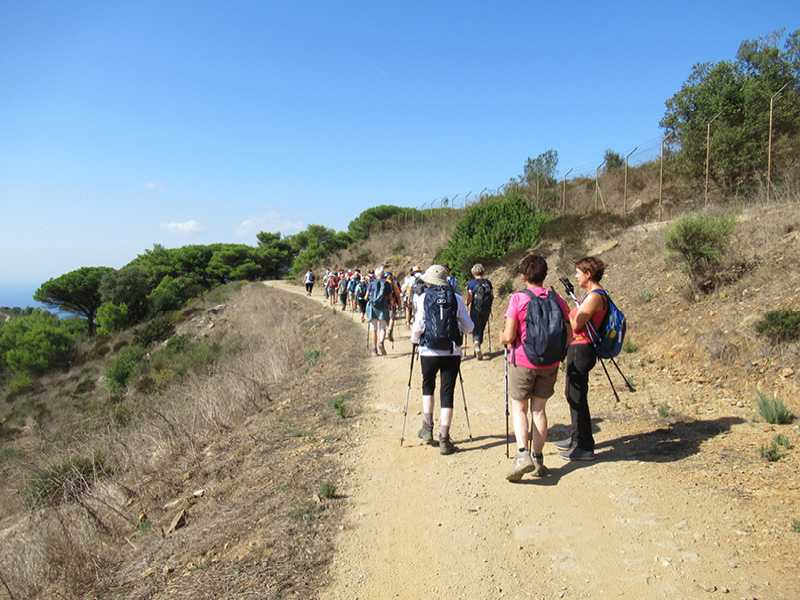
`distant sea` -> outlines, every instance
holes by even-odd
[[[45,306],[33,300],[33,295],[42,283],[22,282],[10,282],[4,281],[0,283],[0,307],[14,308],[15,307],[24,308],[29,306],[33,307],[46,308]]]

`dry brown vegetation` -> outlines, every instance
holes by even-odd
[[[138,379],[122,399],[110,400],[101,376],[116,352],[107,349],[125,343],[117,339],[96,343],[110,354],[87,361],[68,375],[51,377],[36,401],[44,409],[30,415],[24,426],[4,425],[0,501],[3,550],[0,568],[6,591],[15,598],[156,598],[160,597],[233,598],[258,590],[258,598],[306,596],[331,551],[339,504],[330,492],[337,479],[337,455],[348,446],[351,420],[339,417],[330,402],[340,394],[352,414],[355,403],[349,402],[359,388],[358,355],[350,349],[362,340],[353,326],[336,314],[318,310],[308,315],[298,300],[253,283],[221,303],[197,303],[186,311],[177,331],[219,346],[217,354],[177,382],[169,382],[169,369],[162,370],[160,383]],[[49,500],[24,509],[22,501],[37,475],[58,488]],[[75,470],[87,458],[91,469]]]
[[[325,578],[342,508],[332,489],[340,479],[346,454],[356,435],[355,419],[340,417],[330,403],[338,396],[351,415],[361,407],[362,334],[348,319],[257,283],[191,304],[181,315],[177,332],[203,351],[184,373],[176,362],[133,379],[125,395],[114,400],[107,391],[103,376],[121,349],[130,343],[131,333],[85,343],[71,372],[49,376],[33,388],[7,394],[0,440],[0,574],[3,593],[14,598],[268,598],[313,597]],[[571,261],[578,253],[600,253],[609,266],[604,283],[629,317],[629,341],[637,347],[618,361],[639,392],[624,395],[621,405],[597,403],[596,418],[629,424],[631,451],[681,460],[685,481],[752,503],[753,527],[787,523],[770,544],[780,544],[797,505],[800,436],[797,425],[771,426],[760,420],[755,406],[756,388],[779,395],[794,414],[800,414],[798,343],[777,345],[755,333],[754,325],[768,309],[800,307],[800,206],[796,198],[780,204],[725,205],[712,210],[739,214],[732,246],[723,265],[722,285],[710,296],[687,297],[687,278],[662,259],[664,223],[626,224],[596,215],[571,218],[548,232],[537,249],[547,255],[553,284],[557,275],[572,276]],[[415,229],[380,232],[358,247],[331,258],[330,265],[372,267],[387,263],[401,276],[413,263],[428,266],[455,226],[453,221],[424,223]],[[502,298],[519,286],[512,254],[503,265],[493,265],[489,273]],[[765,462],[758,449],[778,432],[786,434],[794,446],[778,462]],[[30,496],[36,481],[53,494]],[[493,331],[499,331],[503,315],[495,313]]]

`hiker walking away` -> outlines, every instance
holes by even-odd
[[[306,290],[308,296],[311,296],[315,280],[315,276],[311,268],[309,268],[305,276],[304,281]]]
[[[417,436],[429,443],[433,443],[433,416],[436,375],[440,372],[440,426],[439,443],[440,453],[445,455],[453,453],[456,449],[450,438],[449,433],[452,420],[455,386],[460,370],[462,336],[471,332],[474,326],[461,296],[456,294],[448,282],[446,269],[440,265],[431,265],[419,279],[429,286],[422,294],[415,295],[415,317],[411,332],[411,342],[418,345],[423,378],[422,390],[423,422]]]
[[[328,280],[331,273],[329,268],[326,268],[325,272],[323,275],[323,280],[322,280],[325,299],[326,303],[329,297]]]
[[[350,276],[348,283],[348,297],[351,311],[355,312],[357,305],[357,291],[360,278],[360,273],[357,271]]]
[[[407,318],[409,297],[409,289],[415,281],[414,271],[414,267],[412,267],[404,278],[401,287],[402,309],[404,317],[407,321],[407,325],[410,325]]]
[[[447,271],[447,280],[449,284],[453,289],[456,294],[461,295],[460,287],[456,277],[451,275],[451,268],[448,264],[444,264]]]
[[[342,312],[347,310],[348,291],[350,282],[346,274],[340,281],[339,288],[339,299],[341,304],[341,308]]]
[[[356,292],[357,301],[362,323],[365,321],[366,310],[367,304],[366,296],[367,292],[367,277],[365,276],[359,280]]]
[[[393,330],[396,318],[396,314],[401,302],[401,296],[400,289],[391,272],[385,272],[385,278],[391,287],[391,292],[389,298],[389,314],[388,329],[386,338],[393,343]]]
[[[331,307],[335,307],[337,297],[337,293],[339,280],[336,271],[332,271],[328,277],[327,284],[327,289],[328,293],[327,296]]]
[[[423,293],[427,286],[421,279],[422,273],[420,267],[416,266],[412,268],[412,280],[407,291],[406,308],[406,319],[409,326],[413,323],[415,316],[416,304],[415,297]]]
[[[600,293],[593,293],[603,289],[599,283],[604,273],[605,263],[595,256],[587,256],[575,262],[576,278],[579,286],[587,292],[584,298],[570,313],[570,320],[575,336],[567,351],[565,396],[570,407],[571,421],[571,438],[555,444],[562,451],[561,456],[569,461],[585,461],[594,460],[595,442],[592,433],[590,409],[588,403],[588,383],[589,373],[596,364],[597,356],[586,325],[589,321],[598,332],[608,311],[607,297]]]
[[[384,345],[387,325],[389,318],[389,297],[392,288],[384,278],[384,267],[377,267],[375,271],[375,279],[368,284],[366,295],[366,317],[369,322],[370,340],[372,347],[371,355],[375,358],[378,354],[387,355]]]
[[[475,325],[472,333],[475,355],[478,360],[482,360],[483,356],[481,345],[483,343],[484,331],[490,317],[493,301],[493,287],[491,282],[484,277],[484,266],[479,263],[472,266],[471,272],[475,278],[468,283],[466,303],[470,309],[470,316]]]
[[[531,254],[521,260],[519,267],[526,289],[511,296],[505,316],[505,324],[500,336],[501,344],[512,347],[508,357],[508,393],[512,401],[513,427],[518,450],[511,470],[506,477],[509,481],[519,481],[525,473],[532,472],[534,476],[540,477],[544,474],[543,453],[548,427],[545,407],[548,399],[553,395],[559,364],[573,335],[569,320],[569,310],[564,300],[557,294],[542,287],[548,270],[546,260],[538,254]],[[550,346],[552,351],[534,352],[530,349],[538,340],[542,340],[545,346]],[[530,404],[532,425],[531,451],[528,451],[528,410]]]

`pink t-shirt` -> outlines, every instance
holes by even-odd
[[[522,340],[525,336],[527,307],[530,300],[529,296],[522,292],[517,292],[511,296],[507,310],[504,317],[517,319],[519,334],[513,343],[507,362],[532,369],[548,369],[558,365],[559,363],[538,366],[531,363],[528,359],[522,346]],[[569,321],[569,310],[563,298],[556,294],[556,299],[567,323]],[[531,286],[527,288],[541,299],[547,297],[549,291],[545,288]]]

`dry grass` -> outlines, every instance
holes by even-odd
[[[222,349],[209,363],[198,363],[193,371],[137,393],[135,382],[120,401],[110,402],[102,384],[83,396],[81,405],[94,407],[69,425],[81,435],[67,435],[48,419],[4,442],[1,481],[3,485],[0,575],[15,598],[74,598],[233,597],[255,591],[263,598],[306,596],[318,585],[330,553],[339,508],[336,499],[314,499],[323,481],[335,483],[339,466],[333,458],[348,441],[350,419],[341,419],[330,405],[333,395],[346,395],[351,413],[357,407],[358,369],[361,337],[351,322],[309,303],[254,283],[234,293],[221,310],[195,307],[178,328],[194,340],[219,344]],[[102,452],[111,473],[85,484],[65,502],[22,511],[19,494],[31,476],[73,458]],[[182,509],[186,511],[186,525],[168,534],[169,525]],[[322,351],[315,366],[307,365],[302,356],[313,350]],[[71,387],[83,378],[65,374],[60,386]],[[58,393],[38,399],[45,404],[57,403]]]
[[[389,229],[375,233],[370,238],[347,249],[335,253],[325,264],[316,267],[318,271],[327,267],[332,269],[337,267],[358,268],[363,272],[381,265],[391,269],[400,281],[417,261],[423,270],[432,264],[438,251],[446,245],[462,213],[458,212],[445,213],[439,218],[435,218],[421,223],[411,224],[405,229]]]

